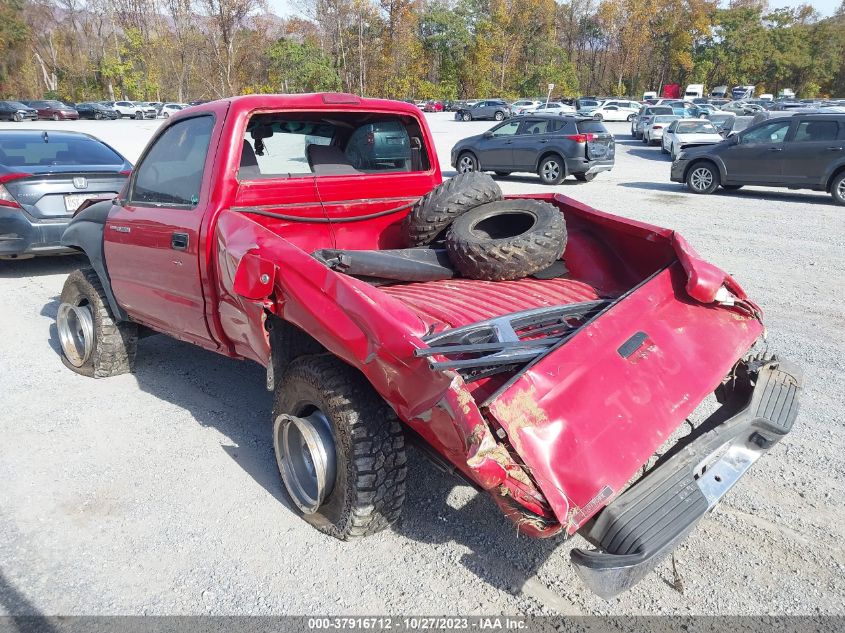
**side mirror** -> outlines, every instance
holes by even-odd
[[[492,131],[488,131],[490,130],[486,131],[485,131],[482,136],[485,138],[489,138],[493,136],[493,135]]]

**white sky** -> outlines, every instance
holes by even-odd
[[[807,3],[813,6],[818,12],[824,16],[831,16],[841,4],[841,0],[809,0]],[[292,7],[296,4],[295,0],[267,0],[271,10],[278,15],[285,17],[294,13]],[[792,0],[769,0],[770,8],[780,8],[797,6],[804,3],[803,2]]]

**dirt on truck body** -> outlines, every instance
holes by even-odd
[[[675,232],[607,214],[555,193],[509,198],[516,210],[553,209],[565,219],[565,250],[552,267],[523,278],[499,281],[463,277],[451,267],[437,243],[440,226],[410,227],[412,236],[426,235],[429,244],[410,243],[408,222],[443,217],[445,225],[474,205],[489,204],[495,193],[485,186],[424,196],[442,184],[439,166],[426,120],[414,106],[341,94],[246,96],[204,104],[173,115],[152,139],[118,200],[88,206],[70,223],[63,244],[86,252],[92,268],[72,273],[63,293],[58,326],[67,367],[97,378],[131,370],[139,331],[161,332],[235,358],[255,361],[267,367],[268,387],[276,392],[272,437],[283,483],[305,520],[342,540],[374,533],[398,519],[405,491],[405,442],[412,438],[474,486],[486,491],[523,532],[541,537],[582,533],[597,549],[572,551],[572,561],[587,585],[603,597],[613,596],[636,583],[694,527],[757,459],[790,431],[796,415],[801,372],[765,351],[761,311],[730,276],[704,260]],[[714,392],[722,406],[651,465],[650,460],[706,397]]]

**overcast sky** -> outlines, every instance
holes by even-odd
[[[841,0],[811,0],[807,3],[810,4],[820,13],[824,16],[831,16],[840,5]],[[287,16],[293,13],[291,7],[296,5],[295,0],[268,0],[271,10],[275,13],[281,16]],[[778,8],[796,6],[804,3],[787,0],[769,0],[770,8]]]

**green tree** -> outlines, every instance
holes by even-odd
[[[340,90],[342,83],[340,77],[328,58],[323,55],[319,48],[309,44],[300,43],[290,39],[280,39],[270,46],[268,52],[270,63],[270,76],[271,84],[280,88],[287,93],[327,91]]]

